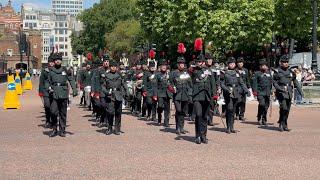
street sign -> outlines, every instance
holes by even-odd
[[[8,90],[17,90],[15,89],[16,87],[15,83],[9,83],[7,87],[8,87]]]

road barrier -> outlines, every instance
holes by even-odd
[[[302,82],[302,88],[304,95],[303,100],[304,98],[303,102],[310,104],[320,104],[320,81],[306,81]]]

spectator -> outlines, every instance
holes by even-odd
[[[301,87],[302,83],[302,73],[301,69],[294,69],[293,71],[295,72],[297,81],[298,81],[298,83]],[[297,90],[296,88],[295,90],[295,95],[294,99],[296,103],[297,104],[301,104],[302,100],[302,96]]]

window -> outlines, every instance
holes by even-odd
[[[65,27],[67,27],[67,23],[65,23]]]
[[[65,56],[68,56],[68,52],[65,52]]]
[[[59,47],[59,49],[64,49],[64,45],[62,44],[60,44]]]
[[[63,27],[63,22],[59,22],[59,27]]]
[[[68,40],[68,37],[65,37],[65,42],[69,41]]]
[[[44,46],[43,48],[43,52],[47,53],[50,52],[50,48],[48,46]]]
[[[25,23],[25,27],[28,27],[28,23]]]
[[[58,37],[55,37],[55,42],[58,42]]]
[[[37,27],[37,24],[35,23],[33,23],[33,27]]]
[[[68,49],[68,45],[65,45],[65,49]]]
[[[63,37],[59,37],[59,42],[64,42],[64,38]]]
[[[60,28],[59,33],[60,34],[64,34],[64,30],[61,30]]]
[[[44,45],[49,44],[49,39],[48,38],[44,38],[43,41],[43,43]]]

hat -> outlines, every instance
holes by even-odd
[[[289,60],[289,56],[288,55],[284,55],[280,57],[280,62],[288,62]]]
[[[48,64],[50,62],[54,62],[53,58],[52,60],[52,55],[54,54],[50,54],[50,56],[48,58]]]
[[[110,59],[110,58],[109,54],[103,54],[102,59],[103,57],[103,61],[109,61]]]
[[[156,65],[154,61],[150,61],[149,64],[149,68],[154,67],[156,67]]]
[[[213,59],[211,54],[210,53],[206,53],[205,55],[205,59],[209,60],[207,59]]]
[[[160,59],[158,63],[159,66],[163,65],[167,65],[167,61],[164,59]]]
[[[239,57],[237,60],[237,63],[244,62],[244,58],[243,57]]]
[[[51,57],[53,61],[58,60],[62,60],[62,54],[58,53],[54,53],[54,55],[53,53]]]
[[[204,60],[206,60],[204,55],[201,54],[197,57],[196,62],[206,61]]]
[[[141,61],[141,65],[147,65],[147,63],[148,65],[147,60],[139,60]]]
[[[261,65],[259,66],[266,65],[268,64],[266,60],[267,59],[261,59],[259,63]]]
[[[227,64],[231,63],[235,63],[236,61],[234,57],[229,57],[227,61]]]
[[[116,66],[117,67],[119,65],[117,61],[115,60],[110,60],[109,62],[109,66]]]
[[[185,63],[185,58],[181,56],[179,58],[178,56],[177,63]]]

